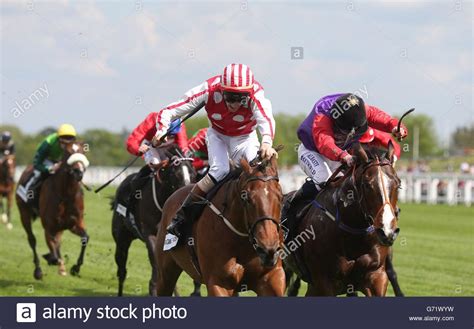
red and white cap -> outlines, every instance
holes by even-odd
[[[251,92],[253,88],[254,82],[254,78],[253,73],[247,65],[243,64],[238,64],[234,63],[226,66],[223,73],[221,77],[221,85],[222,89],[226,91],[239,92]]]

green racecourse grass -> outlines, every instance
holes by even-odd
[[[474,209],[462,206],[451,207],[444,205],[429,206],[425,205],[403,204],[400,222],[401,232],[395,244],[394,262],[402,290],[408,296],[474,296],[474,247]],[[114,258],[115,245],[111,233],[111,214],[108,197],[113,195],[114,189],[106,189],[98,195],[86,191],[86,220],[90,241],[79,278],[69,275],[63,278],[58,275],[56,266],[49,266],[41,259],[44,276],[42,281],[35,281],[33,277],[32,253],[30,249],[15,206],[13,210],[13,231],[7,231],[5,225],[0,225],[1,250],[0,255],[0,296],[114,296],[117,290],[116,269]],[[136,239],[130,250],[128,265],[128,277],[125,283],[125,296],[143,296],[147,294],[150,269],[144,244]],[[62,252],[65,258],[68,271],[77,259],[80,247],[80,239],[69,232],[65,232],[63,236]],[[38,219],[34,224],[34,231],[37,238],[37,248],[40,255],[47,253],[43,230]],[[178,283],[181,295],[189,295],[192,289],[192,281],[183,273]],[[299,294],[304,294],[306,288],[304,285]],[[393,295],[393,291],[389,287],[389,295]],[[249,292],[241,295],[254,295]]]

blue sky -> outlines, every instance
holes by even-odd
[[[17,125],[27,132],[37,131],[44,127],[70,121],[80,130],[97,127],[118,131],[125,127],[131,129],[151,111],[155,111],[180,97],[187,90],[219,72],[230,62],[244,62],[253,69],[256,79],[263,85],[276,113],[307,113],[318,98],[326,94],[364,89],[368,92],[367,103],[375,105],[392,114],[399,114],[412,107],[433,117],[441,139],[446,139],[455,127],[473,122],[472,1],[243,1],[131,1],[1,1],[1,122]],[[304,47],[304,59],[291,59],[291,47]],[[31,106],[16,117],[15,108],[29,100]],[[49,93],[37,93],[41,88]]]

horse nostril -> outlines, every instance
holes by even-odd
[[[393,241],[398,237],[400,230],[399,228],[396,228],[393,232],[391,236],[391,237]]]
[[[81,170],[75,169],[73,172],[74,176],[78,181],[82,180],[83,176],[83,172]]]

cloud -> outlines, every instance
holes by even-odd
[[[247,8],[242,8],[242,2],[145,2],[140,11],[131,3],[67,2],[34,1],[34,11],[27,11],[28,2],[2,1],[1,23],[3,55],[3,75],[9,79],[6,90],[14,100],[18,89],[28,89],[47,79],[53,93],[46,110],[59,114],[64,106],[86,108],[95,115],[102,115],[96,125],[106,122],[113,128],[136,124],[142,115],[180,97],[185,90],[221,71],[226,64],[239,61],[250,65],[272,101],[275,111],[306,112],[316,100],[325,94],[346,90],[356,90],[367,84],[375,105],[382,99],[387,110],[400,108],[400,104],[430,104],[431,108],[421,109],[442,123],[439,114],[449,105],[451,94],[442,92],[446,85],[456,90],[472,92],[472,77],[471,21],[466,10],[449,15],[453,3],[383,1],[355,2],[355,12],[348,10],[347,3],[281,3],[249,2]],[[304,46],[304,60],[290,60],[291,46]],[[97,107],[115,108],[113,119],[95,111]],[[146,107],[131,111],[136,95],[143,97]],[[81,90],[81,103],[69,101],[77,96],[77,90]],[[400,58],[400,50],[408,49],[408,59]],[[444,95],[433,102],[433,90]],[[38,121],[31,124],[42,124],[38,106]]]
[[[97,31],[102,31],[107,23],[105,17],[95,4],[90,2],[83,2],[71,4],[65,1],[58,2],[35,2],[30,10],[24,3],[11,6],[6,14],[2,15],[2,45],[6,51],[4,52],[5,60],[13,65],[12,69],[26,69],[30,68],[57,69],[81,75],[104,76],[115,76],[117,72],[108,65],[110,55],[105,51],[95,52],[90,49],[90,42],[99,42],[93,38]],[[14,59],[23,57],[24,61],[18,61]]]

